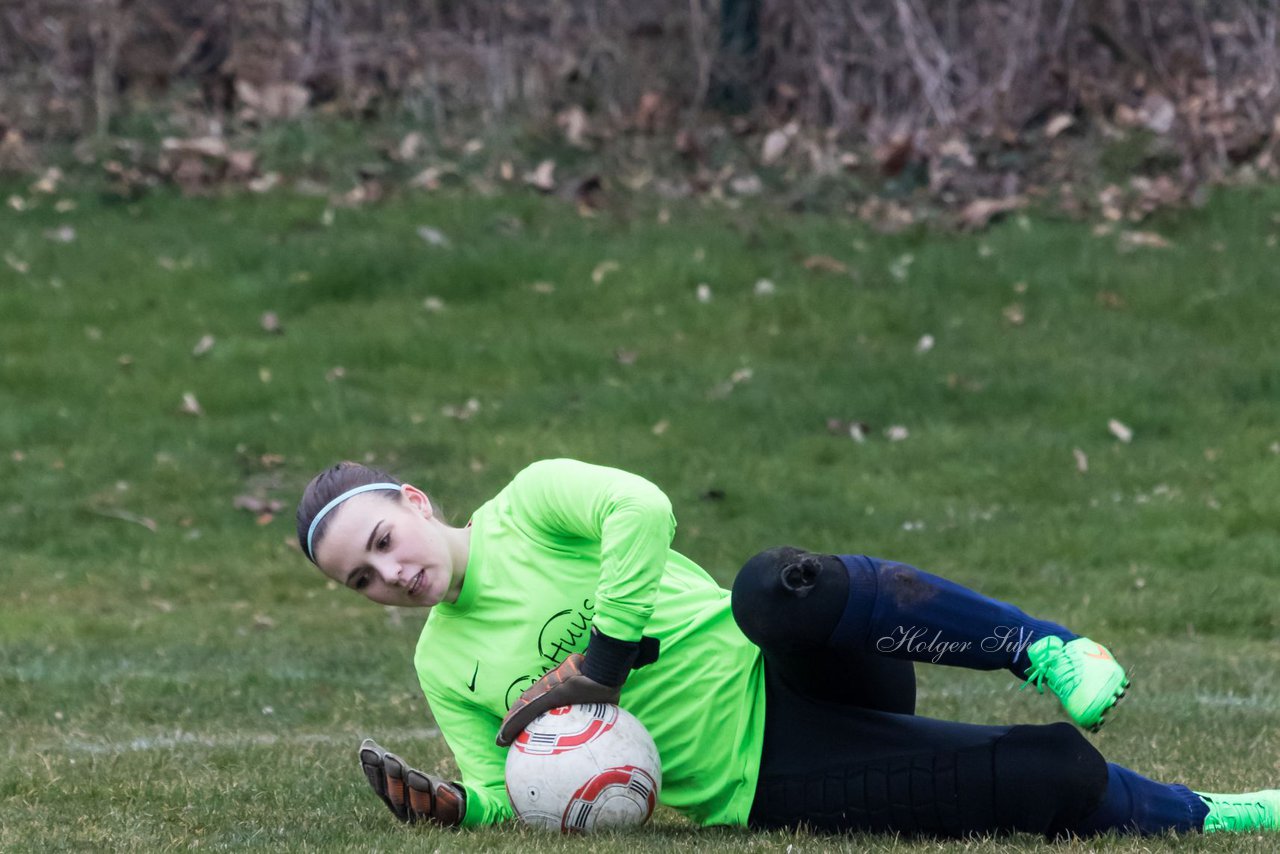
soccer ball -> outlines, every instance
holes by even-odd
[[[518,819],[532,826],[571,833],[637,827],[649,819],[657,802],[661,783],[659,755],[651,735],[633,715],[612,704],[582,704],[555,708],[534,719],[509,748],[505,770],[507,791]]]

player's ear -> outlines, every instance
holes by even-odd
[[[429,498],[423,491],[409,484],[403,484],[401,487],[401,493],[408,502],[422,514],[424,518],[431,518],[434,514],[434,509]]]

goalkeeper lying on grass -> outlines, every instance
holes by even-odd
[[[459,529],[444,523],[423,491],[354,462],[337,465],[312,479],[298,507],[298,536],[305,553],[325,575],[381,604],[431,608],[414,657],[421,686],[461,772],[461,782],[440,780],[411,768],[370,741],[361,747],[360,760],[372,787],[400,820],[469,826],[500,822],[513,815],[504,784],[505,749],[535,716],[557,705],[617,702],[638,717],[654,737],[663,763],[662,801],[701,824],[954,836],[1017,831],[1056,835],[1280,830],[1280,789],[1224,796],[1154,781],[1109,762],[1072,725],[975,725],[916,717],[913,661],[926,661],[983,670],[1003,669],[1055,694],[1076,725],[1096,731],[1129,683],[1108,649],[1063,627],[910,566],[860,555],[828,555],[781,547],[754,556],[741,568],[730,593],[671,546],[675,524],[668,498],[646,479],[617,470],[564,459],[531,464]]]

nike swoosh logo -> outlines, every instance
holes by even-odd
[[[475,692],[476,678],[477,678],[479,662],[477,660],[475,669],[472,676],[471,680],[468,686],[469,691],[473,693]]]

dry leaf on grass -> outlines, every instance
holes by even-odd
[[[416,231],[418,237],[430,246],[442,248],[448,248],[451,244],[449,238],[441,231],[431,226],[422,225],[418,227]]]
[[[961,226],[970,230],[980,230],[989,224],[991,220],[997,216],[1022,207],[1027,203],[1022,196],[1011,196],[1002,199],[984,198],[976,199],[965,206],[960,213],[959,218]]]
[[[416,158],[422,146],[424,139],[423,135],[417,131],[410,131],[401,140],[397,146],[395,152],[396,159],[402,162],[410,161]]]
[[[441,409],[443,415],[461,421],[468,420],[480,410],[481,405],[477,398],[470,398],[461,406],[447,405]]]
[[[818,254],[810,256],[804,259],[803,266],[810,271],[816,271],[842,274],[847,272],[847,266],[842,262],[830,256]]]
[[[1088,470],[1088,458],[1084,451],[1078,448],[1074,448],[1072,453],[1075,460],[1076,468],[1079,473],[1086,473]]]
[[[233,508],[243,510],[256,514],[269,513],[277,513],[284,509],[284,505],[282,501],[246,494],[236,496],[233,500]]]
[[[195,395],[191,392],[184,392],[182,396],[182,400],[179,410],[183,414],[199,417],[205,414]]]
[[[728,380],[717,385],[708,392],[708,397],[712,399],[722,399],[728,396],[734,389],[737,385],[750,380],[753,376],[753,370],[750,368],[741,368],[733,372]]]
[[[1074,120],[1072,116],[1066,113],[1059,113],[1052,118],[1045,126],[1045,136],[1049,139],[1055,138],[1060,134],[1074,125]]]
[[[776,163],[785,153],[793,137],[798,133],[799,127],[796,122],[791,122],[782,128],[774,130],[767,134],[762,143],[761,154],[761,163],[766,166]]]
[[[1123,443],[1130,443],[1133,437],[1133,432],[1131,428],[1116,419],[1110,419],[1107,426],[1110,433]]]
[[[1146,231],[1123,231],[1119,236],[1121,247],[1142,248],[1167,248],[1172,245],[1169,241],[1157,233]]]
[[[214,347],[216,340],[214,336],[210,334],[205,334],[199,340],[193,348],[192,352],[192,356],[198,358],[204,356]]]
[[[613,260],[605,260],[596,265],[591,274],[591,279],[595,285],[600,285],[608,275],[621,269],[620,264]]]
[[[440,185],[441,170],[434,166],[423,169],[408,182],[411,188],[433,191],[439,189]]]
[[[555,189],[554,173],[556,165],[553,160],[547,159],[538,164],[536,168],[524,176],[525,182],[543,192],[549,193]]]
[[[282,334],[284,330],[278,316],[275,312],[267,311],[260,316],[260,327],[266,332],[270,334]]]
[[[158,524],[154,519],[117,508],[92,508],[91,512],[101,516],[117,519],[139,525],[154,533],[158,528]]]
[[[561,111],[556,117],[556,123],[561,130],[567,142],[573,147],[586,149],[591,147],[586,138],[588,130],[588,118],[584,109],[576,104]]]

